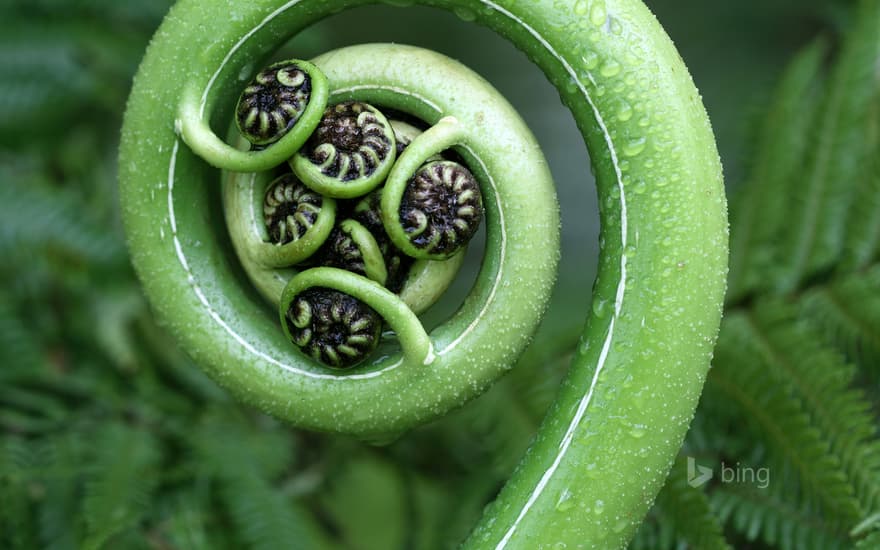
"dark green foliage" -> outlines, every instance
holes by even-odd
[[[125,93],[138,58],[169,2],[14,0],[0,6],[0,354],[0,549],[146,548],[179,549],[270,548],[455,548],[504,482],[527,447],[557,389],[581,326],[580,313],[551,320],[512,374],[468,407],[382,447],[347,439],[297,432],[234,402],[181,353],[153,320],[128,263],[116,210],[114,154]],[[807,46],[785,72],[762,120],[748,178],[731,198],[732,248],[728,310],[700,409],[667,484],[633,542],[632,548],[772,548],[789,549],[880,548],[880,440],[877,435],[880,369],[880,0],[861,0],[853,11],[841,4],[824,37]],[[688,461],[713,470],[714,477],[700,488],[689,485]],[[722,466],[740,472],[767,470],[768,479],[724,480]]]
[[[648,521],[644,522],[631,545],[631,549],[648,549],[671,548],[684,546],[706,550],[730,550],[730,546],[722,535],[721,526],[703,490],[688,484],[688,467],[686,458],[680,457],[674,464],[663,490],[658,496]]]
[[[831,49],[815,42],[794,60],[779,85],[757,147],[752,176],[732,197],[731,277],[727,311],[700,409],[684,450],[717,473],[725,466],[741,473],[767,469],[769,484],[715,479],[708,487],[708,497],[731,543],[783,548],[851,548],[871,530],[854,528],[880,511],[880,446],[877,423],[877,363],[880,333],[880,284],[877,246],[873,236],[878,222],[877,131],[880,120],[880,1],[863,0],[855,7],[843,37],[830,39]]]

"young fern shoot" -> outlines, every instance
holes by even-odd
[[[412,47],[386,44],[354,46],[259,73],[249,93],[273,80],[299,90],[238,105],[239,123],[255,145],[246,152],[218,138],[208,121],[224,120],[244,87],[240,80],[292,35],[320,18],[363,1],[183,0],[172,10],[149,49],[136,80],[126,116],[120,159],[122,203],[133,261],[154,308],[185,348],[209,374],[240,398],[298,427],[384,440],[445,413],[476,396],[511,367],[529,342],[549,299],[559,253],[558,214],[551,177],[536,142],[514,109],[481,78],[448,57]],[[511,39],[548,74],[582,129],[597,175],[602,218],[600,268],[587,325],[569,374],[529,453],[466,542],[465,548],[622,547],[631,536],[664,480],[696,406],[719,323],[726,268],[726,215],[719,163],[707,117],[685,67],[657,22],[639,0],[550,1],[433,0],[424,3],[466,14]],[[470,294],[451,318],[428,333],[418,317],[456,274],[464,247],[482,220],[487,225],[483,263]],[[267,228],[262,202],[279,169],[287,185],[304,185],[322,199],[300,190],[298,205],[283,214],[284,231],[297,227],[290,243],[271,242],[275,218]],[[425,123],[427,130],[401,139],[382,109],[401,112]],[[302,240],[310,251],[288,264],[264,259]],[[226,216],[207,208],[223,194]],[[210,20],[215,13],[235,13],[220,26]],[[278,306],[278,316],[265,315],[265,301]],[[382,341],[382,323],[393,331],[392,342]],[[259,292],[242,284],[242,269]],[[239,258],[227,256],[229,239]],[[452,148],[456,162],[441,157]]]

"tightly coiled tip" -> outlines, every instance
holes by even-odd
[[[409,179],[400,202],[399,221],[409,242],[418,251],[428,257],[446,258],[455,253],[468,243],[476,232],[483,217],[482,199],[479,187],[473,174],[463,165],[456,162],[443,160],[426,163]]]
[[[320,123],[303,148],[293,157],[291,164],[294,171],[307,185],[326,195],[341,198],[353,198],[365,194],[380,184],[388,174],[396,157],[396,143],[393,129],[385,117],[378,109],[364,102],[349,101],[330,106],[325,111]]]
[[[259,72],[245,89],[240,97],[236,109],[236,123],[243,136],[252,144],[262,146],[276,142],[288,132],[302,115],[311,96],[312,78],[297,61],[290,60],[276,63]]]
[[[352,367],[364,360],[377,346],[380,336],[382,320],[378,313],[363,302],[343,292],[321,287],[313,287],[303,291],[293,298],[286,310],[284,319],[288,334],[292,342],[306,354],[323,364],[331,367],[344,369]]]

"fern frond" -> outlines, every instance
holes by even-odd
[[[863,539],[858,542],[856,546],[856,550],[875,550],[880,547],[880,531],[875,531]]]
[[[779,248],[778,237],[783,231],[789,199],[799,181],[795,178],[809,145],[808,132],[818,106],[819,87],[822,80],[822,63],[827,49],[823,40],[817,40],[798,54],[786,69],[776,90],[755,148],[755,158],[749,180],[737,189],[731,200],[730,270],[728,280],[728,302],[734,302],[766,285],[782,253]]]
[[[858,503],[840,462],[831,452],[830,444],[815,427],[801,400],[784,385],[768,382],[766,373],[773,366],[768,364],[765,352],[756,345],[749,319],[743,314],[728,314],[723,321],[714,364],[707,379],[707,386],[738,406],[747,428],[751,428],[766,445],[779,464],[788,464],[796,475],[799,494],[790,495],[807,507],[823,514],[827,521],[845,526],[852,526],[860,517]]]
[[[668,548],[680,547],[695,548],[703,550],[731,550],[730,546],[722,533],[722,528],[709,504],[708,498],[702,489],[692,487],[688,484],[686,456],[678,455],[668,478],[655,503],[661,521],[671,524],[677,544]]]
[[[10,21],[0,27],[0,101],[0,136],[5,141],[14,136],[27,135],[35,131],[51,132],[55,125],[47,124],[51,120],[64,117],[65,113],[75,112],[77,107],[97,85],[76,59],[76,48],[72,37],[38,30],[19,20],[14,22]]]
[[[69,432],[59,435],[48,440],[47,445],[49,459],[47,468],[42,471],[40,477],[45,487],[45,497],[41,502],[39,509],[39,534],[42,546],[48,550],[71,550],[79,548],[79,542],[83,537],[84,528],[80,511],[83,487],[83,464],[87,464],[86,442],[79,431],[68,427]]]
[[[811,289],[802,296],[798,303],[801,315],[820,328],[826,334],[826,339],[844,351],[849,359],[860,366],[862,372],[869,375],[875,386],[880,382],[880,264],[862,272],[857,272],[848,276],[839,278],[832,283]]]
[[[806,279],[830,268],[842,255],[848,214],[856,195],[859,173],[865,159],[877,153],[865,149],[866,136],[869,131],[871,103],[877,88],[876,69],[880,54],[880,0],[862,0],[857,10],[853,28],[846,34],[842,51],[834,67],[818,121],[812,132],[812,146],[806,159],[799,192],[789,195],[793,206],[786,216],[787,224],[783,240],[783,272],[776,288],[784,292],[793,291]]]
[[[87,526],[87,534],[82,546],[88,549],[99,549],[112,537],[131,527],[139,521],[149,508],[150,496],[157,482],[156,473],[160,456],[157,444],[151,434],[143,430],[116,423],[104,427],[95,444],[92,473],[86,486],[83,513]]]
[[[21,246],[44,250],[59,250],[75,259],[95,265],[104,265],[124,259],[124,245],[120,236],[95,223],[81,213],[86,210],[73,195],[52,188],[39,181],[29,181],[25,184],[9,183],[0,186],[0,217],[4,222],[0,227],[0,255]],[[0,172],[5,177],[9,176]]]
[[[256,550],[263,549],[270,550],[278,547],[315,548],[322,544],[317,529],[307,511],[273,486],[276,479],[292,462],[292,441],[284,429],[268,419],[262,429],[246,423],[236,414],[216,412],[209,415],[192,436],[197,467],[202,474],[216,477],[223,507],[234,524],[239,544]]]
[[[407,548],[407,529],[413,522],[413,510],[402,469],[366,451],[352,457],[333,473],[320,495],[320,501],[325,512],[339,531],[344,546],[353,550],[369,550],[373,548]],[[383,529],[376,529],[376,525],[382,525]]]
[[[818,517],[812,513],[796,506],[786,494],[770,487],[763,489],[747,484],[726,484],[713,491],[709,497],[711,505],[723,523],[742,536],[748,541],[762,540],[769,546],[783,550],[832,550],[849,548],[850,544],[845,535],[831,528]]]
[[[31,482],[33,475],[34,455],[32,445],[19,437],[8,437],[0,442],[0,497],[2,501],[0,508],[0,548],[21,549],[35,548],[37,544],[36,539],[37,525],[33,507],[34,496],[31,490]]]
[[[164,535],[171,543],[172,547],[176,548],[196,550],[208,550],[212,548],[209,542],[205,515],[209,502],[195,491],[188,491],[176,496],[169,510],[167,518],[161,528]]]
[[[874,38],[859,45],[863,50],[859,55],[865,63],[860,68],[859,76],[864,79],[864,84],[858,84],[857,93],[868,94],[864,111],[863,136],[864,143],[855,151],[862,154],[855,159],[860,163],[855,198],[846,221],[846,233],[844,245],[844,259],[841,263],[841,271],[846,272],[850,270],[862,269],[877,259],[880,252],[880,208],[880,157],[877,153],[880,149],[880,23],[876,23],[880,16],[875,3],[865,2],[865,6],[856,16],[869,18],[865,24],[873,25]]]
[[[0,366],[0,384],[7,384],[20,377],[32,374],[45,366],[46,362],[39,336],[28,326],[23,321],[16,310],[15,303],[10,295],[5,290],[0,290]]]
[[[850,388],[855,376],[855,367],[845,362],[838,352],[824,345],[819,334],[797,318],[795,309],[785,304],[771,304],[758,307],[748,319],[753,341],[758,347],[766,366],[769,382],[789,389],[789,393],[803,402],[813,424],[830,444],[830,450],[837,457],[860,504],[860,517],[880,509],[880,443],[875,419],[869,402],[861,391]]]

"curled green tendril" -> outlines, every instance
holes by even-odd
[[[284,174],[273,181],[266,190],[263,205],[264,220],[270,241],[277,245],[283,245],[304,239],[307,233],[315,227],[322,212],[326,212],[324,208],[324,198],[320,195],[313,192],[296,179],[292,174]],[[291,265],[297,262],[300,258],[292,257],[284,265]],[[310,252],[303,252],[301,257],[307,257]]]
[[[317,128],[301,150],[296,153],[291,162],[292,169],[309,187],[327,196],[338,198],[352,198],[362,196],[381,184],[389,172],[396,157],[396,147],[394,131],[390,123],[378,109],[364,102],[346,101],[328,107]]]
[[[341,222],[337,228],[330,234],[318,259],[318,263],[324,266],[341,268],[367,277],[385,287],[388,274],[383,256],[375,237],[361,224],[357,220],[348,219]]]
[[[175,129],[190,148],[211,165],[228,170],[246,172],[269,170],[284,162],[299,150],[318,125],[327,103],[329,88],[326,78],[312,63],[300,60],[289,60],[308,78],[309,88],[308,100],[303,99],[296,109],[303,109],[292,124],[284,122],[285,132],[271,131],[276,123],[275,117],[267,114],[266,130],[244,131],[245,135],[256,135],[257,143],[269,145],[262,149],[246,151],[230,146],[216,135],[209,125],[213,114],[212,103],[204,96],[195,79],[188,80],[182,90],[175,122]],[[261,116],[257,114],[255,120],[257,127],[262,126]],[[244,127],[249,127],[246,115]]]
[[[292,341],[296,341],[296,336],[290,332],[290,327],[287,322],[292,307],[296,310],[295,299],[309,289],[318,288],[326,288],[337,291],[348,297],[344,300],[355,299],[362,302],[377,313],[395,332],[401,348],[403,359],[413,368],[428,366],[435,361],[436,356],[430,336],[426,333],[417,317],[398,297],[376,282],[345,270],[329,267],[319,267],[306,270],[293,277],[284,289],[281,299],[280,308],[281,322],[286,334]],[[359,356],[356,360],[362,360],[364,356]],[[336,360],[331,360],[328,364],[334,364]]]
[[[245,75],[293,34],[337,10],[367,3],[359,0],[181,0],[163,24],[136,77],[125,121],[120,158],[121,199],[133,260],[155,310],[200,365],[235,394],[298,426],[385,439],[457,406],[486,388],[523,350],[548,297],[558,247],[557,220],[547,166],[517,114],[480,79],[444,56],[400,46],[378,45],[342,49],[315,59],[333,86],[331,102],[360,101],[401,111],[426,122],[435,142],[454,146],[481,185],[486,223],[486,253],[471,294],[451,319],[427,335],[404,300],[365,277],[333,268],[268,273],[257,287],[264,294],[289,300],[310,287],[334,289],[366,302],[393,328],[401,348],[372,356],[340,375],[292,349],[275,319],[266,319],[259,295],[241,285],[240,269],[257,272],[226,255],[227,236],[218,212],[191,205],[210,205],[216,196],[217,170],[227,153],[206,136],[204,120],[229,121]],[[720,167],[707,117],[682,61],[650,12],[637,0],[426,0],[426,4],[464,14],[509,38],[544,70],[581,128],[597,177],[601,225],[599,269],[587,322],[570,371],[528,454],[464,544],[463,548],[623,548],[648,509],[677,452],[699,396],[719,322],[726,269],[726,217]],[[384,204],[392,182],[408,180],[428,157],[414,142],[401,154],[382,193],[382,220],[399,211]],[[237,158],[229,169],[263,170]],[[264,151],[240,154],[261,155],[280,145],[290,134]],[[236,13],[218,25],[216,13]]]
[[[254,269],[263,270],[292,266],[306,259],[316,252],[326,240],[333,229],[336,215],[336,204],[334,199],[322,197],[309,190],[290,172],[273,179],[268,171],[257,174],[245,174],[240,181],[232,175],[228,175],[223,194],[228,224],[234,245],[245,262],[254,265]]]
[[[473,175],[468,169],[450,161],[432,160],[441,152],[453,146],[466,143],[467,135],[460,122],[449,116],[413,139],[394,166],[382,191],[381,210],[383,226],[394,245],[411,257],[439,259],[447,258],[459,251],[474,234],[482,217],[482,198]]]
[[[381,195],[381,187],[362,198],[355,206],[352,213],[352,217],[363,225],[374,237],[384,260],[387,271],[387,278],[385,286],[396,293],[401,290],[413,264],[413,258],[401,252],[390,240],[383,226],[380,207]],[[400,146],[402,140],[398,139],[398,150],[402,150]]]

